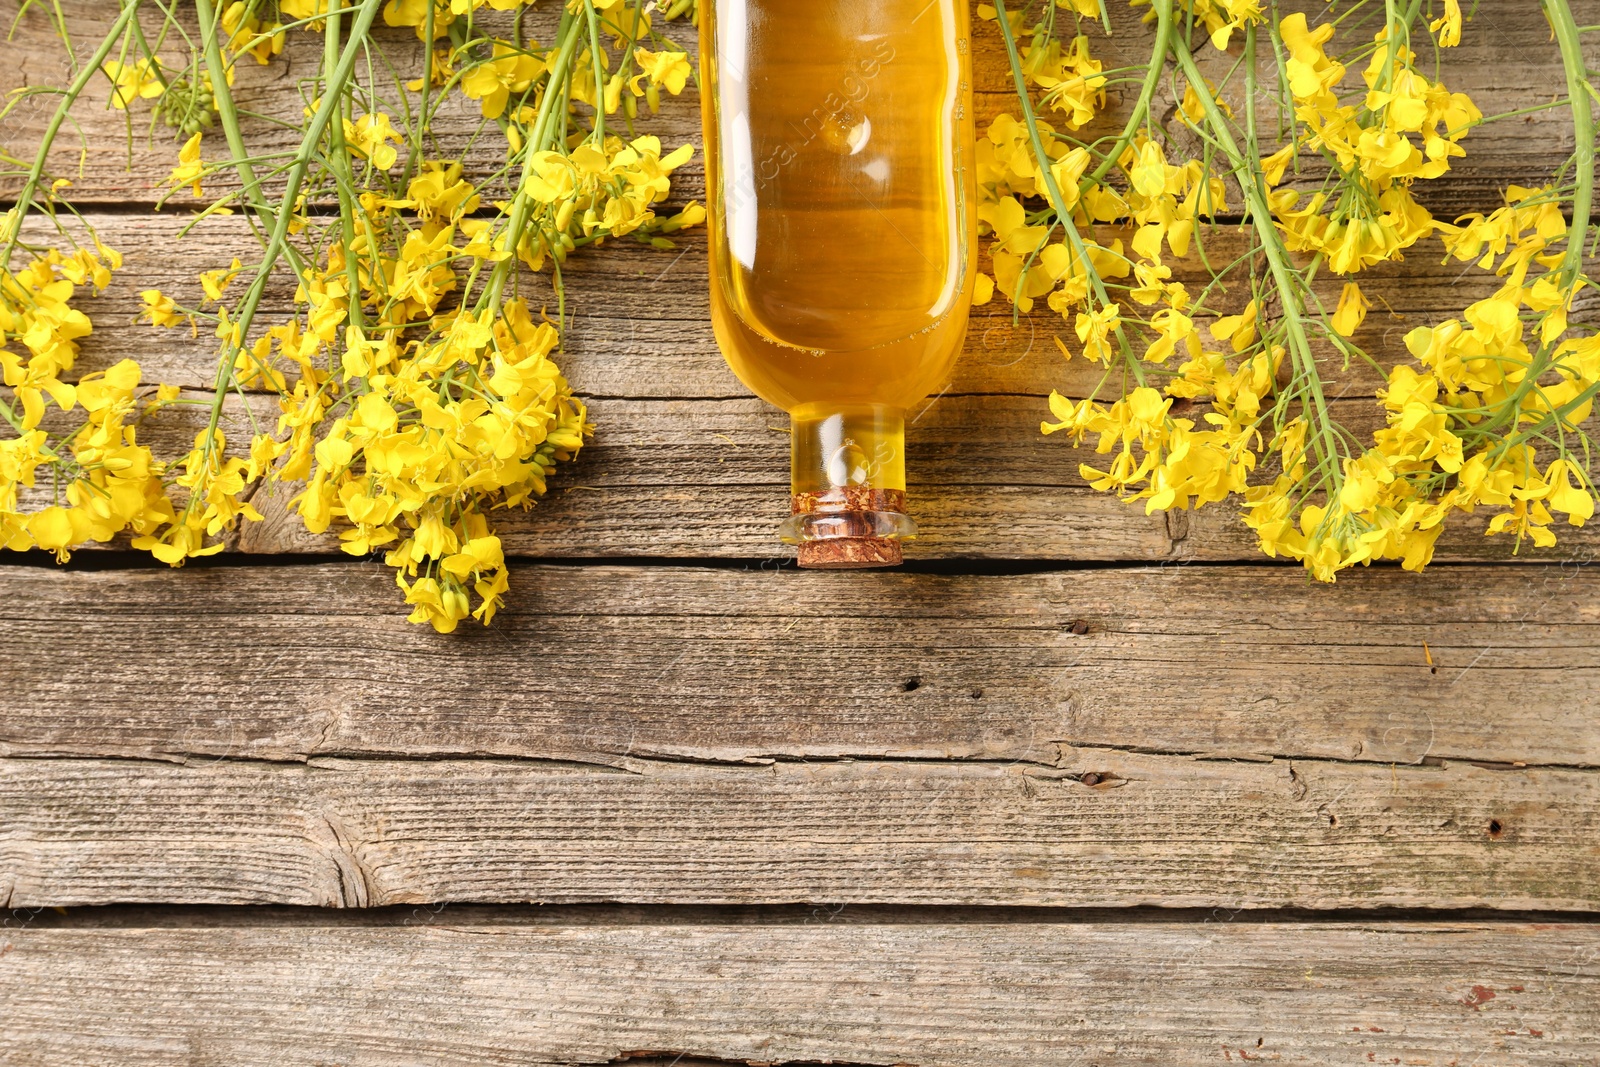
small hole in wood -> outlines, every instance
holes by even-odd
[[[1492,819],[1489,824],[1488,829],[1488,833],[1490,837],[1499,837],[1503,832],[1503,827],[1500,821],[1496,819]]]
[[[902,688],[904,692],[913,692],[920,688],[922,684],[922,680],[917,676],[913,676],[904,682]]]
[[[1111,771],[1097,772],[1082,772],[1078,777],[1079,783],[1089,786],[1107,785],[1121,780],[1119,775]]]
[[[1336,814],[1330,813],[1328,815],[1328,822],[1330,827],[1338,827],[1338,819]]]
[[[1081,636],[1089,633],[1090,627],[1088,622],[1080,619],[1075,621],[1070,625],[1069,630],[1072,634]]]
[[[984,690],[981,688],[976,688],[971,691],[969,695],[971,699],[975,700],[982,699],[984,695]]]

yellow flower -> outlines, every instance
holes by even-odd
[[[1204,102],[1192,83],[1188,82],[1179,108],[1192,124],[1198,126],[1206,122],[1206,113]],[[1217,87],[1210,79],[1206,79],[1208,94],[1223,114],[1232,117],[1232,108],[1217,92]]]
[[[160,76],[159,64],[149,59],[140,59],[131,64],[123,64],[117,61],[106,61],[101,68],[113,82],[111,102],[116,109],[126,109],[136,98],[151,99],[161,96],[165,89],[165,85]]]
[[[1210,31],[1210,39],[1213,46],[1219,50],[1226,50],[1233,32],[1247,24],[1262,21],[1261,0],[1199,0],[1195,5]]]
[[[1330,320],[1330,327],[1337,333],[1347,338],[1352,336],[1365,318],[1371,303],[1362,293],[1356,283],[1345,283],[1336,311]]]
[[[1166,191],[1168,167],[1163,150],[1158,142],[1147,140],[1136,149],[1136,158],[1130,172],[1133,190],[1148,198],[1158,198]]]
[[[414,623],[428,622],[438,633],[451,633],[456,629],[457,623],[469,615],[469,602],[464,589],[454,581],[443,583],[432,577],[423,577],[408,585],[401,574],[397,574],[397,582],[405,592],[405,602],[415,607],[408,620]]]
[[[285,34],[281,25],[275,22],[268,26],[253,14],[248,14],[248,7],[244,0],[235,0],[224,9],[222,16],[222,27],[229,36],[228,46],[235,54],[249,51],[261,66],[268,64],[273,56],[281,54],[285,45]]]
[[[1074,330],[1083,346],[1083,356],[1092,361],[1108,365],[1113,357],[1111,338],[1120,322],[1120,312],[1116,304],[1109,304],[1097,310],[1077,313]]]
[[[1286,63],[1291,92],[1301,102],[1322,102],[1329,89],[1343,78],[1345,68],[1327,56],[1323,48],[1335,33],[1333,23],[1320,23],[1314,31],[1309,29],[1305,13],[1296,12],[1283,19],[1279,25],[1281,38],[1290,55]]]
[[[1444,0],[1444,9],[1441,15],[1429,23],[1429,28],[1437,34],[1437,41],[1440,47],[1453,47],[1459,45],[1461,39],[1463,15],[1458,0]]]
[[[142,290],[139,294],[145,305],[139,317],[148,321],[153,327],[171,327],[181,324],[184,320],[182,315],[177,312],[175,302],[157,289]]]
[[[196,197],[203,196],[201,182],[205,167],[201,159],[201,151],[202,134],[197,132],[188,139],[179,151],[179,164],[170,174],[168,181],[174,187],[192,183],[192,192]]]
[[[434,37],[442,37],[450,31],[450,23],[456,21],[456,14],[466,12],[470,6],[460,0],[390,0],[384,7],[384,22],[390,26],[409,26],[416,30],[416,39],[421,40],[427,26],[427,8],[434,7]],[[471,3],[474,8],[479,3]]]
[[[1105,90],[1107,79],[1102,73],[1103,64],[1091,56],[1089,38],[1079,33],[1064,50],[1056,39],[1050,39],[1042,47],[1031,44],[1027,46],[1024,70],[1030,80],[1045,90],[1041,102],[1064,114],[1064,123],[1069,130],[1078,130],[1090,123],[1106,101]],[[1098,0],[1087,0],[1097,15]]]
[[[426,161],[418,175],[410,180],[405,200],[385,201],[387,206],[412,209],[425,222],[440,216],[452,221],[477,209],[480,199],[473,186],[462,178],[462,165],[458,162]]]
[[[331,0],[279,0],[278,7],[281,16],[286,16],[295,21],[312,20],[309,24],[311,29],[320,30],[322,26],[319,17],[327,13]]]
[[[469,98],[479,100],[482,116],[493,120],[503,114],[512,93],[520,94],[526,91],[544,67],[538,58],[508,42],[495,41],[492,58],[481,62],[466,73],[460,81],[462,92]]]
[[[1163,363],[1176,351],[1178,345],[1182,344],[1190,358],[1197,358],[1201,353],[1201,343],[1192,319],[1176,308],[1167,307],[1158,311],[1152,316],[1150,326],[1158,334],[1148,347],[1142,358],[1148,362]]]
[[[207,301],[218,302],[222,300],[225,291],[232,281],[243,268],[240,260],[235,256],[230,267],[203,272],[198,276]]]
[[[1395,475],[1386,456],[1375,450],[1370,450],[1359,459],[1346,459],[1343,465],[1345,480],[1339,497],[1340,505],[1352,514],[1367,511],[1375,506],[1385,488],[1395,480]]]
[[[1550,508],[1567,513],[1569,525],[1581,527],[1594,516],[1595,502],[1588,490],[1582,487],[1584,476],[1576,464],[1564,459],[1558,459],[1552,462],[1543,479],[1551,488],[1545,500]],[[1571,482],[1571,475],[1577,473],[1581,483],[1575,487]]]
[[[55,552],[58,560],[64,561],[69,554],[66,550],[72,545],[86,539],[81,525],[75,524],[73,511],[59,506],[51,506],[31,515],[26,522],[26,528],[35,545],[42,549]]]
[[[469,539],[462,547],[460,551],[443,559],[439,565],[446,573],[463,580],[474,574],[497,570],[505,565],[500,539],[493,534]]]
[[[1231,341],[1233,351],[1237,353],[1242,352],[1256,341],[1257,335],[1256,323],[1260,308],[1259,302],[1253,298],[1239,315],[1219,317],[1210,327],[1211,336],[1220,341]]]
[[[634,58],[642,73],[630,79],[629,88],[635,96],[647,96],[647,91],[640,84],[647,77],[650,83],[648,102],[653,113],[659,106],[659,89],[664,88],[673,96],[680,94],[685,87],[692,70],[687,54],[681,51],[652,52],[644,48],[635,48]]]
[[[1092,398],[1074,402],[1053,390],[1048,401],[1052,413],[1059,421],[1055,423],[1041,422],[1041,432],[1047,435],[1065,430],[1074,443],[1081,443],[1083,437],[1105,414],[1104,409],[1095,403]],[[1057,343],[1065,355],[1069,355],[1063,344],[1057,338]]]
[[[995,280],[987,274],[979,273],[975,277],[973,294],[971,303],[975,306],[987,305],[992,299],[995,291]]]
[[[397,150],[390,142],[404,143],[404,137],[393,128],[391,119],[386,113],[365,113],[353,123],[346,120],[344,126],[347,145],[354,154],[371,162],[373,166],[386,171],[393,167],[397,159]]]
[[[1281,183],[1288,165],[1293,161],[1297,153],[1297,145],[1292,142],[1283,146],[1280,150],[1261,160],[1262,172],[1269,186],[1275,186]]]

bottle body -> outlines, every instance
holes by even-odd
[[[784,536],[801,544],[802,564],[875,566],[898,561],[898,544],[825,545],[852,539],[894,542],[915,532],[904,512],[903,414],[913,404],[945,385],[964,337],[975,267],[975,195],[970,158],[973,140],[967,10],[964,0],[704,0],[701,9],[702,100],[707,162],[712,317],[719,344],[733,371],[762,398],[790,412],[794,424],[794,516]]]

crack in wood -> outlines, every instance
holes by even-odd
[[[326,809],[313,816],[312,832],[309,836],[310,841],[332,863],[337,887],[336,897],[324,903],[346,908],[365,908],[376,901],[377,894],[371,873],[360,857],[361,840],[351,832],[336,812]]]
[[[837,1059],[822,1060],[806,1059],[725,1058],[682,1052],[645,1050],[641,1051],[626,1051],[608,1060],[581,1061],[586,1064],[592,1063],[599,1067],[690,1067],[918,1067],[905,1061],[876,1061]]]
[[[386,762],[398,765],[456,761],[641,774],[651,765],[764,769],[776,765],[881,764],[936,767],[997,766],[1061,770],[1079,750],[1114,755],[1159,757],[1198,762],[1237,763],[1305,763],[1357,768],[1385,762],[1397,766],[1444,770],[1457,766],[1509,773],[1545,771],[1600,772],[1600,764],[1545,761],[1503,761],[1431,756],[1412,761],[1382,761],[1241,750],[1183,749],[1057,741],[1063,752],[1055,759],[1000,755],[913,756],[869,751],[780,752],[725,755],[651,751],[634,748],[624,752],[572,754],[505,753],[440,749],[424,752],[324,748],[320,740],[307,751],[278,757],[222,754],[204,750],[77,750],[0,743],[0,759],[43,761],[131,761],[177,766],[218,764],[303,766],[336,769],[337,762]],[[328,723],[319,734],[325,737]]]

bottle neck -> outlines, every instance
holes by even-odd
[[[791,420],[791,481],[793,494],[832,494],[841,490],[905,490],[904,417],[900,410],[878,405],[821,410],[812,405],[795,411]]]
[[[915,536],[916,526],[905,512],[904,414],[901,410],[875,404],[832,409],[811,406],[792,413],[791,436],[792,515],[781,531],[783,540],[799,545],[799,563],[804,567],[831,569],[892,566],[901,562],[900,542]]]

